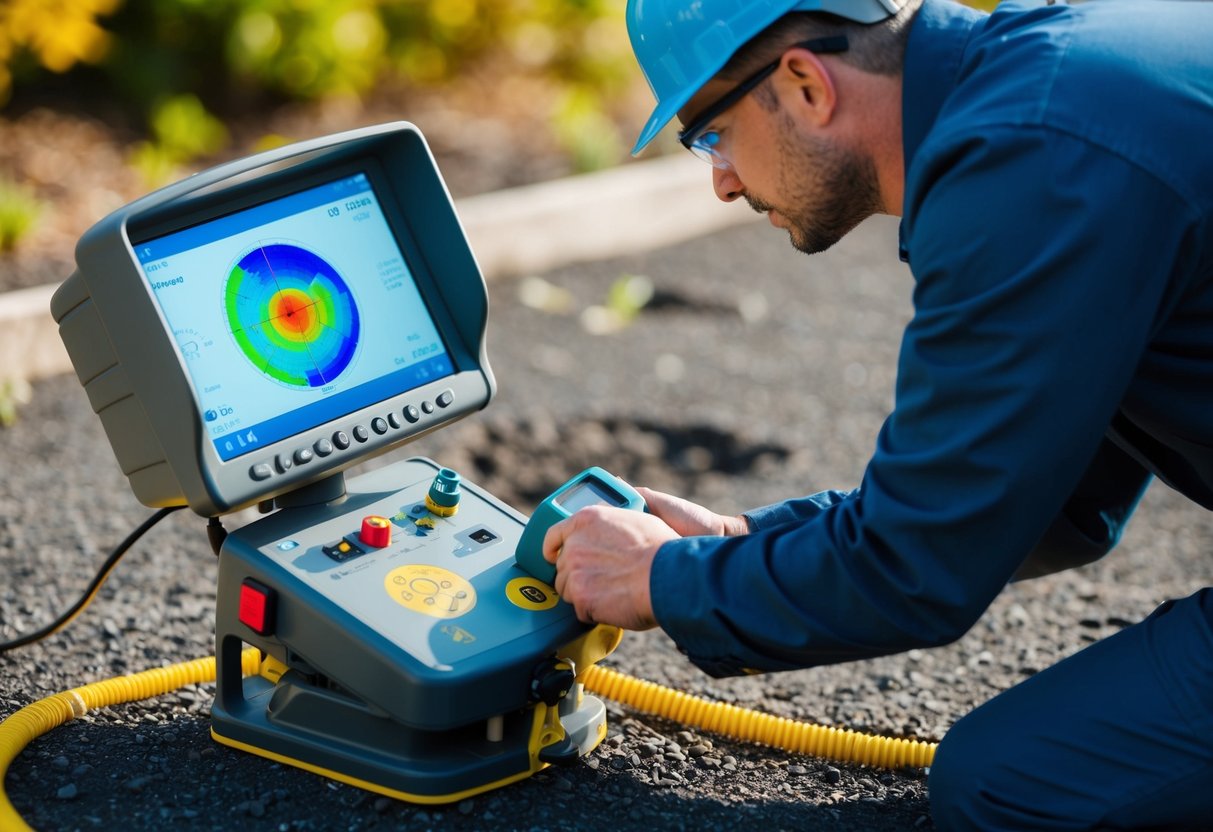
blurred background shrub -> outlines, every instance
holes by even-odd
[[[132,162],[149,185],[162,183],[192,160],[222,151],[228,138],[221,121],[252,117],[286,103],[341,97],[360,99],[385,88],[450,91],[458,111],[543,121],[546,141],[568,157],[571,169],[584,172],[624,161],[628,139],[651,104],[630,52],[623,20],[625,0],[0,0],[0,105],[26,91],[45,96],[49,91],[59,103],[85,102],[123,113],[148,136],[132,153]],[[989,10],[998,0],[966,0]]]
[[[0,254],[8,252],[15,248],[17,244],[33,227],[43,209],[43,205],[29,188],[0,176]]]
[[[67,100],[101,102],[143,125],[150,139],[135,151],[135,163],[151,180],[193,157],[217,152],[227,139],[217,120],[246,116],[286,103],[335,97],[360,98],[383,86],[435,90],[457,85],[478,91],[482,110],[499,113],[505,107],[542,106],[554,138],[571,154],[578,169],[591,169],[619,162],[627,151],[611,107],[638,82],[623,23],[624,0],[0,0],[0,104],[29,90]]]

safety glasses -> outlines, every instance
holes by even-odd
[[[679,142],[695,156],[716,167],[727,168],[732,165],[721,153],[719,146],[721,137],[718,131],[708,129],[713,121],[743,98],[776,70],[782,60],[782,52],[779,58],[757,70],[732,89],[710,104],[678,134]],[[803,48],[818,54],[840,53],[846,51],[849,46],[846,36],[831,36],[794,43],[787,48]]]

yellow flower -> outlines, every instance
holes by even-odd
[[[110,35],[97,24],[96,17],[115,11],[122,0],[10,0],[0,10],[0,61],[7,61],[16,47],[24,47],[33,52],[44,67],[58,73],[65,72],[78,62],[95,63],[103,57],[110,44]]]

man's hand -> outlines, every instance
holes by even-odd
[[[639,486],[636,491],[645,499],[649,512],[661,519],[681,536],[734,536],[749,533],[748,524],[744,517],[719,515],[697,504],[675,496]]]
[[[634,630],[650,629],[656,625],[649,592],[650,567],[657,551],[664,542],[680,537],[677,532],[654,514],[606,506],[590,506],[577,511],[573,516],[550,527],[545,536],[543,551],[545,559],[557,565],[555,589],[564,600],[573,605],[580,620],[586,623],[604,623]]]
[[[574,606],[581,621],[588,623],[605,623],[635,630],[649,629],[657,624],[652,610],[649,582],[652,561],[663,542],[683,536],[727,536],[748,533],[748,525],[743,517],[718,515],[692,502],[664,493],[641,487],[636,489],[646,501],[648,513],[603,506],[587,507],[548,529],[544,542],[544,558],[557,566],[555,588],[561,597]]]

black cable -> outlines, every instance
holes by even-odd
[[[129,534],[110,554],[80,599],[69,610],[54,621],[37,631],[6,642],[0,642],[0,654],[35,642],[52,634],[65,626],[73,619],[89,604],[120,559],[135,542],[167,515],[185,506],[173,506],[160,509]]]
[[[207,528],[207,535],[213,551],[216,557],[218,557],[227,535],[226,530],[217,516],[212,516],[209,520]]]

